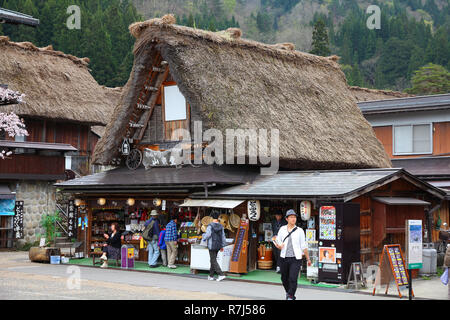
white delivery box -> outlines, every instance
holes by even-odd
[[[210,259],[209,252],[208,248],[204,245],[192,244],[191,247],[191,259],[190,268],[196,270],[210,270]],[[232,253],[234,246],[233,244],[223,247],[224,251],[219,251],[217,257],[217,261],[222,271],[225,272],[229,270],[229,267]]]

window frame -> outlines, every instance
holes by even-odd
[[[427,122],[425,123],[401,124],[392,125],[392,146],[393,154],[394,156],[411,155],[426,155],[433,154],[433,123],[431,122]],[[395,134],[395,128],[398,127],[409,127],[413,129],[414,126],[419,126],[422,125],[428,125],[429,127],[430,141],[430,151],[428,152],[398,152],[396,151]],[[414,148],[414,140],[412,140],[412,145]],[[412,139],[414,139],[413,137],[412,135]]]

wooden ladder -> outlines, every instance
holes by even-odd
[[[141,90],[126,130],[126,137],[131,138],[135,141],[141,141],[145,133],[149,119],[150,119],[156,105],[157,99],[161,91],[162,83],[167,79],[169,72],[168,63],[162,59],[159,53],[155,57],[151,69]]]

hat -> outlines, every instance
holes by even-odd
[[[229,220],[232,227],[237,228],[240,226],[240,217],[236,214],[232,213]]]
[[[286,218],[292,215],[295,215],[297,218],[297,215],[293,209],[289,209],[286,213],[286,217],[285,215]]]
[[[158,216],[158,214],[156,210],[152,210],[150,216]]]

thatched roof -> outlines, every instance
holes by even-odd
[[[347,85],[345,77],[334,57],[326,58],[295,51],[292,44],[269,45],[240,38],[241,33],[238,28],[219,32],[212,32],[176,25],[170,16],[132,24],[129,31],[136,37],[134,65],[120,102],[115,109],[111,122],[107,125],[105,134],[96,146],[94,161],[100,164],[106,164],[116,157],[132,112],[150,69],[155,55],[158,51],[168,64],[172,76],[194,113],[199,113],[203,124],[203,130],[213,128],[221,130],[243,128],[269,129],[276,128],[280,130],[280,166],[292,168],[349,168],[390,167],[391,163],[382,146],[375,136],[370,124],[365,120],[357,106]]]
[[[355,86],[351,86],[349,87],[355,98],[357,102],[361,102],[379,100],[391,99],[400,98],[411,97],[416,96],[411,94],[396,91],[382,90],[363,88]]]
[[[12,111],[21,116],[25,116],[78,122],[101,125],[106,125],[110,115],[120,96],[120,91],[100,86],[88,71],[89,58],[80,58],[58,51],[54,51],[51,46],[39,48],[28,42],[17,43],[9,41],[8,37],[0,36],[0,83],[8,84],[9,88],[24,93],[26,98],[24,103],[14,106],[1,107],[0,111],[7,112]]]

